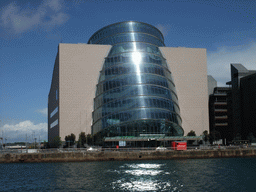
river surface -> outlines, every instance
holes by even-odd
[[[235,191],[240,192],[249,191],[256,192],[256,158],[226,158],[224,159],[200,159],[178,160],[136,161],[115,161],[93,162],[59,163],[26,163],[0,164],[0,191],[64,191],[86,191],[90,192],[127,191],[187,191],[191,192],[208,191]]]

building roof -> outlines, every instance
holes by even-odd
[[[94,35],[98,33],[111,26],[118,25],[122,23],[129,23],[131,22],[136,23],[140,23],[146,25],[147,25],[152,28],[156,29],[160,34],[163,39],[163,43],[164,41],[164,37],[161,31],[156,27],[150,24],[142,22],[136,21],[135,21],[129,20],[131,21],[126,21],[114,23],[106,26],[96,31],[89,39],[87,43],[88,45],[90,41]]]
[[[231,64],[231,66],[232,66],[240,73],[246,73],[249,71],[241,64]]]

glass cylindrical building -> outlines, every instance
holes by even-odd
[[[159,48],[165,46],[162,33],[155,27],[145,23],[132,21],[127,21],[110,25],[103,28],[98,31],[89,39],[88,44],[97,44],[112,45],[110,52],[106,58],[100,74],[95,96],[94,103],[92,134],[98,134],[102,137],[129,136],[136,136],[155,135],[159,134],[167,136],[183,136],[184,132],[181,126],[181,120],[178,99],[171,73],[168,68],[166,61]]]

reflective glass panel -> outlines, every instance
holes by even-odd
[[[163,133],[170,136],[180,136],[184,134],[183,130],[181,126],[181,121],[177,95],[171,72],[168,68],[166,61],[159,50],[159,46],[164,46],[164,41],[163,36],[159,30],[152,26],[144,23],[136,22],[124,22],[108,26],[98,31],[90,38],[88,43],[95,44],[106,44],[113,45],[105,61],[101,71],[94,101],[92,133],[99,134],[103,137],[110,136],[122,136],[126,135],[133,136],[138,136],[144,133]]]

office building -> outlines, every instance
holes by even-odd
[[[87,44],[59,44],[58,51],[54,67],[52,82],[48,99],[48,139],[51,144],[55,136],[60,136],[63,141],[65,136],[73,133],[78,137],[80,132],[92,133],[99,140],[109,137],[158,137],[184,136],[192,129],[199,135],[205,130],[209,130],[208,111],[208,101],[206,49],[175,47],[166,47],[164,43],[164,37],[158,29],[151,25],[140,22],[130,21],[112,24],[101,29],[92,35]]]
[[[239,64],[231,64],[231,81],[227,82],[231,89],[231,91],[228,97],[230,101],[229,104],[230,108],[229,123],[233,130],[233,140],[249,140],[255,142],[256,133],[255,129],[256,101],[256,70],[250,70],[246,69],[243,65],[238,63]]]
[[[209,97],[209,113],[210,129],[210,133],[214,142],[215,141],[221,139],[222,139],[224,145],[228,142],[232,141],[232,130],[230,126],[229,127],[228,114],[228,93],[230,92],[230,88],[228,87],[215,87],[213,92]]]

